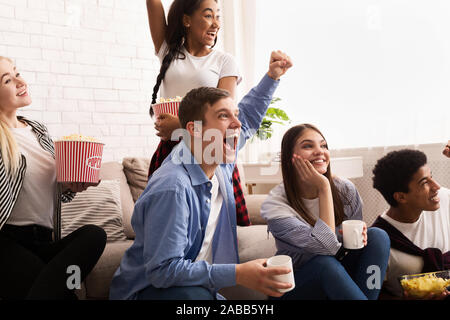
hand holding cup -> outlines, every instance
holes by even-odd
[[[284,289],[277,289],[280,293],[284,293],[293,290],[295,287],[295,280],[293,272],[292,258],[290,256],[284,255],[277,255],[272,257],[267,260],[266,264],[268,268],[277,267],[285,267],[290,269],[290,272],[286,274],[281,274],[272,276],[273,279],[280,282],[289,283],[292,285],[290,288]]]
[[[261,292],[266,295],[274,297],[280,297],[284,294],[280,290],[291,288],[292,284],[289,282],[279,281],[274,278],[279,275],[284,275],[292,272],[292,268],[288,268],[283,266],[279,266],[267,267],[267,259],[257,259],[236,265],[236,284]]]
[[[343,244],[344,248],[349,249],[360,249],[367,245],[367,227],[364,221],[358,220],[345,220],[342,224],[342,228],[339,232],[343,235]]]

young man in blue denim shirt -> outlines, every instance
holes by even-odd
[[[217,290],[238,284],[272,296],[282,296],[276,289],[290,288],[290,284],[272,280],[273,275],[289,273],[287,268],[265,268],[266,258],[239,264],[234,198],[231,180],[237,152],[258,129],[270,103],[280,78],[292,65],[290,58],[282,52],[274,51],[271,55],[268,72],[256,87],[243,98],[237,107],[227,91],[215,88],[198,88],[188,93],[180,104],[179,117],[185,136],[159,169],[152,175],[146,188],[136,203],[131,223],[136,235],[134,243],[126,252],[112,280],[110,291],[110,299],[220,299]]]

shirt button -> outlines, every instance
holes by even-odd
[[[209,187],[211,187],[211,183],[208,182],[207,185]]]
[[[210,203],[210,199],[206,199],[206,202],[209,203]]]

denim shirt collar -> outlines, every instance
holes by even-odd
[[[175,146],[171,153],[171,161],[176,162],[174,163],[182,164],[189,176],[191,180],[193,186],[196,186],[210,182],[210,180],[205,173],[184,141],[183,140],[176,146]]]

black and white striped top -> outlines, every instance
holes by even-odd
[[[290,206],[285,193],[284,184],[281,183],[271,191],[261,207],[261,215],[267,221],[268,229],[273,235],[276,241],[277,250],[277,254],[290,255],[292,258],[295,270],[316,255],[336,255],[342,244],[342,236],[338,233],[341,226],[336,226],[336,230],[331,230],[327,224],[317,216],[317,220],[314,226],[308,223]],[[342,197],[344,208],[345,220],[353,219],[356,220],[362,220],[362,200],[353,183],[346,179],[334,178],[334,183],[339,190]]]
[[[22,187],[27,165],[25,156],[21,155],[18,168],[14,173],[10,173],[5,167],[1,154],[0,155],[0,229],[7,223]],[[54,157],[55,157],[54,146],[53,142],[49,135],[46,127],[41,123],[18,116],[18,119],[25,122],[32,127],[33,132],[35,133],[42,148]],[[55,196],[55,203],[54,224],[55,240],[60,239],[61,225],[60,219],[61,213],[61,201],[66,202],[70,202],[76,194],[68,191],[63,193],[59,184]]]

